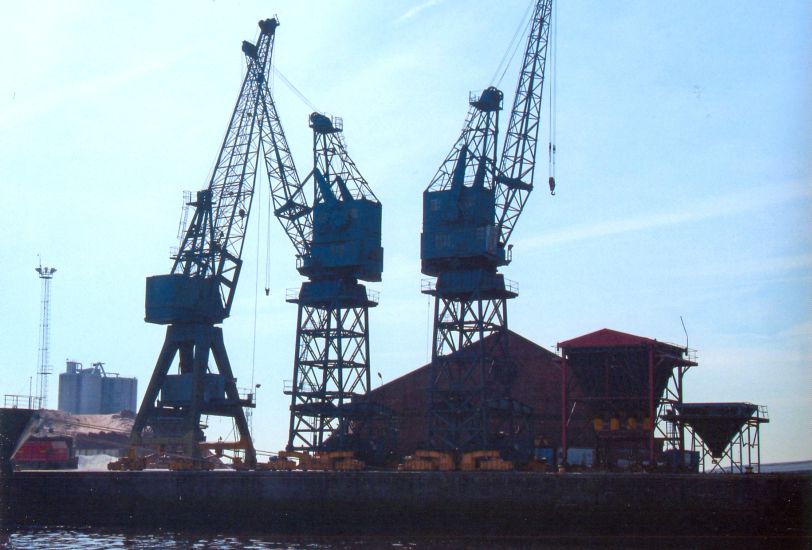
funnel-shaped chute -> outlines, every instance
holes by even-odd
[[[691,426],[695,432],[702,440],[713,458],[722,458],[728,446],[758,409],[757,405],[749,403],[684,403],[675,405],[678,421]]]

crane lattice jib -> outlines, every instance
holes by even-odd
[[[314,165],[323,180],[328,183],[331,196],[327,197],[323,196],[320,185],[314,185],[315,192],[314,203],[336,200],[343,201],[359,200],[363,199],[378,203],[377,198],[355,164],[349,156],[341,129],[327,132],[314,132],[314,140],[324,140],[318,147],[314,147]],[[321,117],[325,115],[313,114],[310,118]],[[315,154],[316,150],[321,150],[323,154]]]
[[[207,191],[198,194],[195,217],[182,239],[172,272],[190,277],[215,278],[227,313],[230,308],[240,271],[240,259],[252,201],[259,149],[258,99],[262,83],[268,79],[276,25],[275,18],[260,22],[261,31],[257,45],[243,42],[248,67]]]
[[[553,0],[538,0],[533,14],[532,25],[528,40],[502,154],[496,194],[497,228],[501,247],[506,244],[523,209],[527,198],[532,189],[542,102],[542,95]]]
[[[306,256],[309,252],[313,229],[312,209],[307,200],[304,189],[304,184],[300,180],[278,115],[273,97],[266,80],[260,87],[260,99],[263,121],[261,132],[261,139],[264,159],[271,189],[275,215],[291,240],[299,256]]]
[[[482,109],[480,102],[472,101],[462,133],[427,188],[427,192],[443,191],[464,186],[470,187],[480,186],[486,189],[492,189],[494,185],[494,162],[496,151],[498,120],[498,105],[491,109]],[[484,93],[492,92],[501,105],[501,92],[492,87]]]

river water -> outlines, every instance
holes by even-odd
[[[674,549],[691,548],[695,549],[738,548],[808,548],[809,539],[746,539],[735,537],[705,537],[687,536],[679,539],[651,537],[634,538],[626,537],[513,538],[443,538],[349,537],[295,538],[269,535],[229,534],[181,532],[116,531],[30,528],[0,532],[0,548],[26,550],[49,549],[74,549],[79,550],[106,549],[247,549],[300,550],[363,550],[380,549],[403,550],[454,550],[459,549],[484,550],[533,549],[548,550],[579,549]]]

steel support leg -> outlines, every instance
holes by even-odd
[[[293,379],[289,392],[291,396],[291,413],[288,450],[318,451],[326,447],[341,448],[347,435],[348,426],[343,409],[353,397],[366,394],[370,387],[368,327],[368,307],[364,305],[356,307],[346,307],[314,305],[299,302],[298,321]]]

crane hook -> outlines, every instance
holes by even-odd
[[[548,144],[548,169],[550,174],[548,182],[550,190],[551,195],[555,196],[555,158],[556,148],[555,144],[551,140]]]

